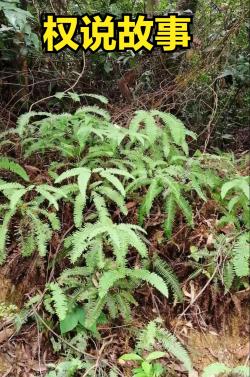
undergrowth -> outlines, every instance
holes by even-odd
[[[134,313],[141,304],[141,298],[137,291],[146,285],[160,298],[180,303],[184,302],[182,286],[172,266],[162,254],[152,253],[145,225],[155,213],[155,207],[160,208],[163,243],[171,240],[176,225],[181,223],[192,231],[196,225],[197,207],[211,200],[216,202],[218,215],[212,242],[208,245],[191,247],[188,256],[193,273],[189,278],[202,274],[224,287],[225,293],[248,287],[249,266],[249,227],[248,204],[249,198],[248,177],[240,174],[228,155],[220,163],[217,156],[197,152],[190,154],[189,142],[196,137],[173,115],[154,110],[148,111],[137,111],[128,128],[124,128],[112,122],[109,112],[97,106],[88,106],[79,108],[74,114],[26,113],[19,118],[16,130],[11,130],[19,139],[22,152],[20,163],[8,156],[0,158],[0,169],[3,173],[0,182],[1,201],[0,206],[1,221],[0,232],[0,262],[5,263],[14,232],[18,250],[24,258],[39,254],[39,258],[48,258],[51,264],[50,246],[55,235],[61,239],[53,260],[54,268],[43,292],[33,297],[19,316],[19,327],[31,312],[44,327],[45,318],[61,335],[60,340],[51,338],[54,349],[66,356],[65,360],[48,373],[47,377],[62,376],[73,376],[79,370],[86,370],[88,376],[101,375],[120,376],[122,365],[110,366],[105,360],[97,366],[87,357],[80,358],[75,350],[80,347],[83,352],[88,349],[90,338],[102,339],[98,326],[122,319],[127,324],[132,324]],[[140,366],[134,370],[134,376],[156,376],[165,375],[166,365],[150,363],[154,360],[169,357],[168,352],[182,363],[188,372],[192,372],[192,365],[187,352],[172,334],[156,321],[152,321],[140,334],[133,353],[120,360],[140,360]],[[40,161],[44,163],[42,182],[31,178],[25,168],[26,161]],[[67,204],[71,210],[71,224],[64,223],[63,210]],[[219,228],[229,224],[233,227],[230,234],[221,235]],[[135,203],[136,217],[132,217],[130,202]],[[147,357],[142,354],[143,349],[151,352]],[[228,169],[224,168],[227,164],[235,167]]]

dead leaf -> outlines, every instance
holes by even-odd
[[[13,328],[5,328],[7,329],[2,329],[4,330],[0,331],[0,344],[2,344],[3,343],[13,335],[15,331]]]

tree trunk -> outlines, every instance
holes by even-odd
[[[147,0],[146,5],[146,12],[148,16],[153,16],[155,11],[156,10],[158,5],[159,5],[159,0]]]
[[[194,12],[195,14],[198,4],[198,0],[179,0],[177,4],[177,11],[191,10],[193,14]]]

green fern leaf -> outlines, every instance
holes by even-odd
[[[101,195],[105,195],[106,196],[117,205],[117,206],[124,215],[127,215],[128,211],[128,210],[125,204],[124,199],[120,193],[109,187],[103,186],[99,188],[97,188],[97,190]]]
[[[10,197],[10,209],[15,210],[16,210],[16,208],[20,200],[21,200],[22,196],[24,196],[27,191],[27,189],[23,188],[25,189],[21,189],[15,190],[15,191]]]
[[[86,168],[82,168],[82,169],[79,175],[78,176],[78,184],[80,192],[83,198],[83,201],[85,204],[86,200],[86,192],[88,183],[91,176],[91,172],[90,170]]]
[[[6,255],[6,242],[8,231],[8,227],[11,220],[11,219],[15,213],[15,210],[9,210],[5,215],[2,223],[0,226],[0,265],[5,261]]]
[[[126,275],[126,271],[122,269],[118,270],[116,270],[104,272],[104,273],[100,279],[99,284],[98,293],[99,291],[99,297],[102,298],[106,296],[109,290],[110,289],[111,289],[118,280],[123,279]]]
[[[163,278],[166,283],[170,288],[176,300],[180,302],[183,302],[183,297],[184,299],[183,293],[181,289],[180,284],[177,277],[171,267],[163,260],[157,256],[154,260],[153,265],[157,273]]]
[[[202,374],[202,377],[214,377],[218,376],[222,374],[228,374],[231,372],[231,368],[227,367],[225,364],[221,363],[213,363],[204,368],[204,370]]]
[[[85,177],[88,177],[89,174],[91,174],[91,172],[90,170],[86,168],[79,167],[77,168],[70,169],[64,172],[60,175],[59,175],[55,181],[55,183],[59,183],[66,179],[68,179],[75,176],[79,176],[80,174]]]
[[[249,377],[250,375],[250,373],[249,366],[245,365],[242,365],[238,366],[232,369],[232,371],[233,375],[238,376],[245,377]]]
[[[138,337],[138,340],[136,344],[136,350],[143,351],[145,350],[150,351],[152,347],[153,346],[154,346],[156,340],[157,328],[156,321],[150,321],[147,325],[140,333]]]
[[[50,288],[52,298],[56,313],[60,321],[64,320],[66,316],[68,310],[67,299],[61,288],[58,283],[57,283],[54,282],[49,284],[49,290]]]
[[[22,167],[22,166],[15,162],[5,157],[1,157],[0,160],[0,170],[6,170],[11,171],[11,172],[16,174],[20,177],[27,182],[29,181],[29,177],[26,172]]]
[[[97,106],[85,106],[78,109],[75,114],[77,115],[81,115],[87,113],[92,113],[96,115],[98,115],[105,119],[106,121],[110,121],[110,116],[108,112],[103,109],[102,109]]]
[[[233,265],[231,261],[227,261],[224,266],[223,273],[223,281],[225,288],[225,289],[227,293],[230,289],[233,283],[233,281],[235,276],[234,269]]]
[[[57,211],[59,210],[59,206],[57,202],[57,201],[54,196],[41,185],[36,187],[36,191],[43,197],[48,200],[49,204],[50,205],[54,205],[54,206]]]
[[[173,194],[169,194],[166,200],[165,206],[166,216],[167,216],[165,221],[164,222],[164,229],[165,235],[169,238],[171,237],[172,233],[173,226],[176,212],[176,204],[175,199]]]
[[[147,248],[145,244],[141,239],[139,235],[133,230],[129,224],[120,224],[116,226],[118,227],[118,229],[126,234],[127,241],[129,245],[136,249],[141,256],[142,258],[146,258],[148,254]]]
[[[109,170],[105,170],[107,171],[102,171],[100,172],[100,176],[104,178],[108,181],[120,192],[123,197],[126,195],[125,190],[120,180],[114,175],[109,172]]]
[[[83,220],[83,211],[86,203],[81,193],[80,193],[75,197],[73,214],[74,222],[76,228],[80,228],[82,226]]]
[[[164,329],[158,328],[157,331],[157,337],[158,341],[160,341],[167,350],[180,361],[181,361],[188,372],[192,372],[193,368],[192,363],[187,351],[185,349],[182,345],[176,338],[173,334]]]
[[[233,256],[232,260],[234,267],[236,275],[239,277],[249,276],[249,260],[250,256],[249,245],[249,233],[247,232],[241,235],[240,235],[233,248]]]
[[[168,297],[168,288],[166,284],[162,278],[158,275],[154,273],[149,272],[148,270],[140,269],[135,269],[131,270],[127,269],[127,276],[129,276],[135,279],[139,279],[147,282],[157,289],[160,292],[165,296]]]

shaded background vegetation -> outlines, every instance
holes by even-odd
[[[152,0],[108,1],[24,1],[1,1],[0,6],[1,15],[0,46],[0,72],[1,102],[0,125],[3,130],[10,127],[20,113],[27,111],[31,104],[58,91],[62,91],[77,83],[74,87],[75,92],[102,93],[110,99],[110,106],[116,121],[128,120],[133,110],[142,106],[146,109],[156,108],[162,110],[170,110],[184,121],[186,125],[199,133],[198,142],[204,146],[235,149],[242,151],[247,148],[247,126],[250,96],[249,85],[249,51],[248,47],[249,27],[249,12],[247,0],[227,1],[156,1]],[[111,13],[118,16],[124,12],[135,13],[140,12],[162,14],[175,10],[182,11],[190,10],[195,13],[193,30],[194,41],[190,50],[167,54],[156,50],[151,54],[143,52],[135,55],[131,52],[89,53],[83,56],[81,52],[77,54],[67,51],[56,54],[46,54],[41,50],[39,21],[43,12],[55,12],[56,14]],[[48,109],[61,112],[63,106],[73,106],[72,103],[61,105],[54,99],[49,98],[34,105],[35,110]],[[129,92],[125,91],[127,85]]]

